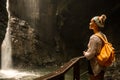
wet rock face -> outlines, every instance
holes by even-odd
[[[24,0],[18,1],[20,0],[10,0],[9,10],[10,16],[9,22],[8,25],[9,25],[11,29],[10,34],[11,36],[12,46],[13,60],[14,66],[29,66],[27,65],[34,66],[38,66],[47,64],[52,63],[56,61],[56,57],[54,55],[55,52],[54,47],[55,47],[54,36],[52,32],[54,32],[53,23],[51,23],[55,20],[51,20],[52,18],[53,13],[52,12],[53,10],[52,5],[50,5],[48,6],[47,4],[50,4],[50,1],[42,1],[43,4],[46,4],[46,5],[42,5],[46,8],[41,11],[46,11],[41,14],[39,14],[40,12],[39,0],[33,1],[35,0],[27,0],[29,1]],[[0,26],[0,28],[3,27],[4,27],[1,32],[3,32],[1,42],[2,43],[6,31],[5,30],[7,26],[7,22],[8,18],[7,11],[2,13],[0,12],[2,16],[2,17],[6,19],[5,21],[0,22],[0,24],[6,23],[3,25],[5,26]],[[2,10],[6,10],[6,2],[0,1],[3,3],[1,4],[0,2],[0,7],[2,4]],[[43,19],[42,20],[41,22],[39,19],[39,18]],[[15,5],[18,3],[19,3],[19,5]],[[22,7],[20,6],[23,5]],[[50,13],[47,12],[49,11]],[[3,14],[6,13],[5,15]],[[42,18],[40,17],[41,16],[42,16]],[[1,10],[1,6],[0,8]]]
[[[9,24],[10,28],[11,32],[10,30],[12,45],[12,49],[13,59],[16,59],[13,61],[17,61],[15,63],[19,62],[20,61],[26,62],[29,63],[26,61],[30,61],[26,59],[26,57],[27,55],[30,59],[30,55],[33,54],[33,51],[35,55],[36,54],[35,45],[37,42],[37,40],[35,40],[35,36],[34,29],[31,28],[29,24],[25,21],[23,20],[18,19],[20,18],[13,17],[11,19],[10,17]]]
[[[30,52],[31,54],[31,51],[34,51],[35,38],[34,34],[35,36],[34,29],[31,28],[29,24],[28,26],[28,23],[26,21],[18,19],[18,18],[13,17],[13,18],[10,19],[9,22],[11,30],[11,38],[12,42],[13,54],[20,54],[18,55],[28,53]],[[36,41],[37,43],[37,40]]]
[[[12,49],[13,60],[14,66],[22,67],[29,66],[27,65],[32,66],[36,66],[44,64],[49,62],[53,62],[54,61],[52,57],[51,59],[52,56],[47,52],[51,50],[49,49],[47,49],[45,44],[44,44],[39,40],[39,36],[36,34],[34,29],[25,21],[15,17],[11,17],[13,18],[10,18],[9,22],[9,26],[11,31],[10,30]]]

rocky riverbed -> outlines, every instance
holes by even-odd
[[[105,74],[105,80],[120,80],[120,53],[117,53],[116,56],[116,61],[113,63],[114,64],[109,67],[108,68]]]

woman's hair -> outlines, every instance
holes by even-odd
[[[105,14],[100,15],[102,16],[96,16],[92,18],[97,25],[98,27],[103,28],[105,23],[105,21],[107,18]]]

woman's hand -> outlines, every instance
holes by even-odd
[[[83,51],[83,55],[85,56],[86,51]]]

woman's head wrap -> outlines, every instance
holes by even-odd
[[[98,26],[99,27],[104,27],[105,22],[106,18],[106,15],[102,14],[101,16],[96,16],[91,19],[95,21],[95,22]]]

